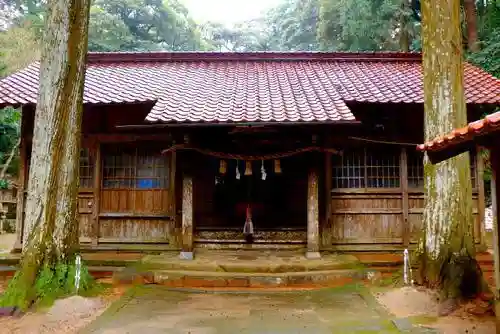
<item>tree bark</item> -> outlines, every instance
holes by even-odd
[[[22,259],[19,270],[9,286],[5,296],[13,306],[28,308],[40,295],[35,287],[42,274],[56,270],[60,265],[67,266],[72,265],[78,246],[78,224],[76,214],[76,203],[78,187],[81,122],[83,109],[82,103],[87,49],[90,0],[49,0],[47,6],[46,26],[44,33],[40,69],[40,81],[34,128],[33,143],[24,226]]]
[[[409,6],[410,4],[408,0],[402,0],[401,4],[400,13],[400,27],[399,42],[400,50],[404,52],[410,52],[410,35],[409,28],[410,22],[408,13],[410,12]]]
[[[473,232],[472,195],[469,154],[465,153],[436,165],[432,165],[426,155],[424,159],[425,193],[426,195],[424,213],[424,235],[420,242],[419,247],[421,264],[420,275],[422,282],[430,286],[440,288],[444,297],[454,299],[468,296],[476,293],[482,281],[481,272],[475,260],[475,250]],[[466,108],[463,85],[463,73],[459,2],[455,0],[444,0],[439,2],[424,0],[422,4],[423,69],[424,77],[425,141],[430,140],[467,124]]]
[[[468,49],[472,52],[476,52],[480,50],[478,37],[477,16],[477,12],[476,7],[475,0],[464,0],[464,5],[467,27],[467,37]]]

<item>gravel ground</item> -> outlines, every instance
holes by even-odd
[[[114,287],[99,297],[93,298],[86,298],[79,296],[74,296],[56,301],[52,307],[48,310],[35,313],[29,313],[20,318],[10,317],[6,317],[0,318],[0,333],[25,334],[36,334],[55,333],[68,334],[77,333],[104,312],[110,304],[118,299],[125,291],[127,287]],[[5,282],[2,287],[6,287]]]
[[[495,326],[494,317],[488,316],[475,317],[469,314],[467,310],[473,306],[472,304],[463,306],[448,316],[438,317],[438,302],[435,292],[422,288],[406,287],[392,289],[383,293],[374,294],[377,300],[390,313],[399,318],[414,318],[417,323],[419,319],[433,319],[428,323],[424,324],[426,327],[433,328],[444,334],[459,334],[463,333],[474,334],[495,334]]]

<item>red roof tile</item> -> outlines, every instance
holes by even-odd
[[[87,69],[86,76],[84,96],[84,103],[115,103],[138,102],[155,101],[161,93],[161,88],[163,84],[161,73],[164,64],[152,62],[148,63],[90,63]],[[34,63],[25,69],[5,78],[0,81],[0,104],[19,104],[36,103],[37,99],[39,63]]]
[[[165,94],[159,99],[145,120],[152,121],[200,121],[207,122],[282,121],[347,121],[354,120],[354,116],[346,105],[326,74],[321,65],[307,62],[255,62],[245,61],[241,62],[221,61],[214,62],[178,63],[171,65],[165,84]],[[182,80],[176,80],[175,76],[179,73],[183,73]]]
[[[487,134],[500,131],[500,112],[497,112],[485,117],[484,119],[469,123],[466,127],[453,130],[452,132],[446,135],[437,137],[433,140],[417,146],[417,149],[423,151],[440,151],[465,142],[473,140],[477,136],[487,135]]]
[[[113,103],[158,101],[148,117],[148,121],[338,121],[355,119],[345,103],[354,102],[399,103],[423,103],[423,97],[420,53],[278,53],[171,53],[160,52],[156,53],[90,53],[84,95],[84,103]],[[38,83],[38,64],[35,64],[0,81],[0,104],[23,104],[36,102]],[[487,104],[500,103],[500,80],[471,65],[465,64],[465,88],[468,103]]]

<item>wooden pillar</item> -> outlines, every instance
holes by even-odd
[[[497,191],[498,178],[500,174],[500,148],[494,147],[490,152],[490,158],[492,170],[491,185],[492,214],[493,218],[493,245],[494,251],[493,255],[494,261],[494,272],[495,286],[493,290],[495,299],[495,307],[497,334],[500,330],[500,252],[500,244],[499,223],[500,219],[499,210],[499,199]]]
[[[21,110],[21,140],[19,149],[20,153],[20,162],[18,178],[16,206],[16,240],[14,245],[14,249],[18,250],[22,249],[22,244],[24,229],[24,216],[25,196],[25,192],[27,188],[27,183],[26,185],[28,169],[27,168],[28,164],[27,160],[26,123],[26,109],[23,113]]]
[[[169,243],[175,247],[179,247],[181,243],[179,240],[179,225],[177,217],[177,210],[178,206],[177,201],[177,195],[180,193],[177,189],[177,184],[176,180],[177,176],[177,153],[178,152],[174,151],[170,153],[169,160],[170,171],[169,180],[169,214],[172,219],[171,224],[168,230],[169,236],[168,234]]]
[[[321,230],[322,247],[330,248],[333,242],[332,233],[333,233],[331,224],[332,220],[331,213],[332,198],[331,194],[332,188],[332,152],[326,152],[324,157],[325,159],[325,180],[324,184],[325,188],[325,214],[323,227]]]
[[[92,143],[92,148],[94,160],[93,186],[94,196],[93,218],[92,223],[92,236],[91,243],[93,247],[97,247],[99,239],[99,221],[100,205],[101,183],[102,178],[101,157],[101,145],[97,140]]]
[[[400,165],[400,178],[402,193],[402,201],[403,223],[402,231],[403,239],[403,244],[406,249],[410,245],[410,237],[411,229],[409,219],[409,205],[408,182],[408,172],[407,153],[406,148],[402,148],[401,154]]]
[[[193,181],[192,176],[184,175],[182,185],[182,247],[180,255],[180,259],[193,260]]]
[[[485,209],[486,205],[485,200],[484,177],[484,162],[481,153],[480,147],[476,147],[476,154],[477,168],[476,179],[478,190],[478,223],[473,227],[479,229],[478,233],[480,240],[474,240],[482,245],[486,245],[485,240],[486,239],[485,232]]]
[[[321,257],[319,252],[320,250],[319,216],[319,197],[318,174],[316,169],[311,169],[308,174],[307,209],[307,250],[306,257],[310,259],[319,258]]]
[[[491,184],[492,217],[493,219],[493,247],[494,251],[493,255],[494,263],[494,277],[495,285],[493,289],[495,301],[495,305],[494,309],[496,316],[496,333],[500,333],[500,245],[499,220],[500,222],[499,201],[497,190],[498,179],[500,175],[500,147],[493,147],[490,151],[490,158],[492,171]]]

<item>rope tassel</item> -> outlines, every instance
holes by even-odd
[[[236,168],[236,178],[238,181],[241,177],[238,165],[239,165],[239,161],[237,161]]]

